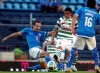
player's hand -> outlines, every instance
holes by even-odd
[[[71,30],[74,36],[75,34],[76,36],[76,31],[73,27]]]
[[[54,45],[55,43],[54,39],[53,41],[52,39],[50,42],[51,45]]]
[[[1,40],[3,42],[7,41],[7,37],[6,37]]]

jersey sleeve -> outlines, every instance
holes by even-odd
[[[83,8],[78,9],[75,13],[75,15],[76,15],[80,16],[81,14],[81,9]]]
[[[49,38],[47,37],[44,42],[45,43],[47,44],[49,40]]]
[[[55,28],[58,29],[60,28],[61,24],[61,19],[59,18],[56,23]]]
[[[41,37],[47,37],[48,36],[48,32],[44,31],[41,31]]]
[[[27,34],[27,32],[29,29],[30,28],[25,28],[19,32],[23,33],[21,34]]]

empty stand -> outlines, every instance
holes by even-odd
[[[87,1],[85,0],[78,0],[78,3],[85,3]]]
[[[35,10],[36,9],[34,4],[29,4],[29,9],[31,10]]]
[[[8,1],[15,2],[15,0],[14,0],[10,0]]]
[[[6,8],[9,9],[13,9],[12,3],[6,3]]]
[[[78,8],[76,9],[82,8],[84,6],[80,5],[75,6]]]
[[[22,9],[24,9],[28,10],[28,4],[26,3],[22,3]]]
[[[39,2],[39,0],[31,0],[34,2]]]
[[[71,3],[77,3],[77,1],[75,0],[70,0]]]
[[[73,10],[71,11],[75,11],[75,5],[69,5],[69,7]]]
[[[65,3],[69,3],[69,0],[61,0]]]
[[[0,4],[0,9],[5,9],[5,8],[4,4]]]
[[[18,9],[19,10],[20,8],[21,10],[20,5],[19,3],[14,3],[14,9]]]
[[[61,5],[63,6],[63,10],[64,9],[69,5]]]
[[[22,0],[26,2],[32,2],[29,0]]]
[[[16,0],[16,2],[22,2],[24,0]]]

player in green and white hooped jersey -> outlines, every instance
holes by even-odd
[[[51,60],[54,60],[58,66],[58,62],[55,61],[54,56],[56,54],[56,51],[57,51],[56,43],[53,45],[50,44],[50,41],[51,41],[51,37],[47,37],[43,43],[42,50],[44,50],[49,53]],[[60,59],[63,59],[64,58],[64,52],[61,53],[61,56]],[[59,70],[57,70],[57,68],[53,70],[50,70],[50,71],[54,71],[54,72]],[[53,39],[56,41],[56,38]],[[46,50],[45,49],[46,49]]]
[[[51,44],[54,44],[54,38],[57,33],[57,40],[56,47],[61,50],[67,50],[68,51],[67,55],[68,53],[67,57],[68,56],[71,49],[71,48],[73,41],[73,36],[71,30],[72,17],[71,19],[72,11],[72,9],[68,7],[66,8],[65,8],[64,12],[64,16],[59,18],[57,21],[57,22],[55,26],[55,30],[54,28],[51,41]],[[77,70],[75,66],[77,59],[78,55],[78,51],[76,51],[76,56],[72,66],[72,68],[74,71],[78,71]],[[77,22],[76,23],[77,25]],[[67,58],[67,60],[68,60],[68,59]]]
[[[43,43],[42,50],[48,49],[46,51],[48,52],[51,58],[52,60],[54,56],[54,54],[55,54],[57,50],[56,43],[52,45],[51,43],[50,45],[51,37],[47,37]],[[62,51],[60,59],[64,59],[64,53]],[[55,42],[57,39],[58,38],[54,38]]]

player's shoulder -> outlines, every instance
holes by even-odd
[[[22,30],[28,30],[26,31],[31,30],[33,30],[31,28],[27,27],[26,27]]]
[[[39,33],[48,33],[45,31],[39,31]]]
[[[59,18],[58,17],[58,21],[64,19],[64,16],[63,16]]]
[[[28,29],[28,30],[32,28],[26,27],[23,29]]]

